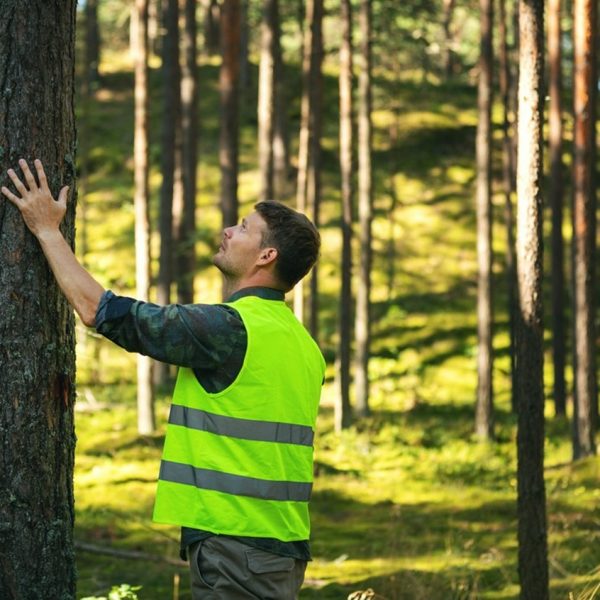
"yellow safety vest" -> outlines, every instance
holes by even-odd
[[[313,482],[313,439],[325,366],[325,362],[315,342],[283,301],[261,299],[255,296],[246,296],[230,304],[240,315],[247,331],[247,348],[244,363],[235,381],[226,389],[217,393],[207,393],[200,384],[191,369],[180,368],[173,398],[161,464],[153,520],[228,535],[275,538],[284,541],[307,540],[310,532],[308,505]]]

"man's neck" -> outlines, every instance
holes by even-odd
[[[272,277],[251,277],[238,280],[230,279],[224,276],[223,291],[223,300],[226,300],[241,289],[252,287],[265,287],[273,289],[279,289],[279,286],[274,282]]]

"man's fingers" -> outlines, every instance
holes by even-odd
[[[19,164],[27,182],[29,186],[29,191],[36,191],[38,188],[37,183],[27,163],[24,159],[20,159]]]
[[[45,173],[42,162],[37,158],[34,163],[36,170],[40,187],[45,193],[50,191],[47,183],[47,179]]]
[[[0,190],[5,197],[19,208],[21,207],[21,205],[22,199],[17,196],[8,189],[7,187],[3,186]]]
[[[10,169],[6,172],[13,183],[16,189],[20,192],[23,197],[29,192],[25,186],[17,175],[13,169]]]

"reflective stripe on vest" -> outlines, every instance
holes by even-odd
[[[164,481],[194,486],[198,488],[268,500],[307,502],[310,498],[312,487],[311,483],[279,481],[272,481],[234,475],[212,470],[197,468],[184,464],[163,460],[161,464],[159,478]]]
[[[172,405],[168,423],[225,436],[248,440],[283,443],[307,446],[312,446],[314,439],[314,432],[310,427],[302,425],[234,418],[180,405]]]

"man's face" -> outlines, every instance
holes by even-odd
[[[254,265],[261,251],[263,236],[267,226],[264,220],[257,212],[253,212],[237,225],[224,229],[222,242],[212,261],[225,275],[238,279],[246,275]]]

